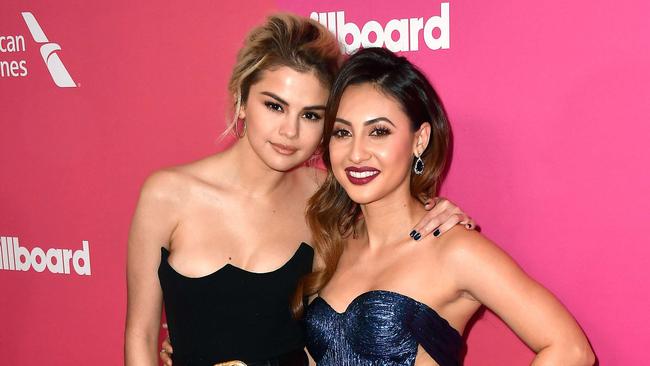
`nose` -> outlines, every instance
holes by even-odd
[[[349,153],[349,157],[350,161],[356,164],[359,164],[369,159],[371,155],[367,148],[363,138],[353,138],[351,149]]]
[[[287,116],[280,126],[279,131],[280,135],[289,139],[296,139],[299,135],[299,117],[287,114]]]

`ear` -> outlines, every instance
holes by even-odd
[[[431,125],[428,121],[421,124],[419,129],[415,132],[414,136],[413,151],[414,155],[418,156],[422,155],[428,146],[430,139],[431,129]]]
[[[244,104],[242,104],[239,109],[238,114],[238,119],[243,120],[247,119],[246,118],[246,105]]]

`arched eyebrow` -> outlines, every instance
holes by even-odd
[[[364,122],[364,126],[375,124],[379,122],[384,121],[390,124],[394,127],[395,127],[394,123],[389,119],[385,117],[379,117],[377,118],[371,119]],[[350,126],[352,125],[352,123],[344,119],[336,117],[335,121],[336,121],[344,124]]]
[[[286,101],[277,95],[271,92],[266,91],[262,91],[261,94],[265,95],[272,98],[281,104],[288,107],[290,104]],[[305,110],[325,110],[325,105],[315,105],[311,106],[306,106],[301,109]]]

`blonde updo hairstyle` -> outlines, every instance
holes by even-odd
[[[300,72],[313,72],[328,89],[332,84],[341,62],[341,53],[339,45],[334,35],[318,22],[307,18],[285,13],[271,15],[264,24],[255,28],[248,34],[244,45],[238,53],[236,62],[228,86],[230,94],[233,98],[234,114],[222,136],[232,133],[241,137],[238,117],[241,109],[246,103],[251,86],[260,80],[261,72],[283,66],[289,67]]]

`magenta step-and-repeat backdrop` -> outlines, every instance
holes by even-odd
[[[216,139],[224,127],[227,110],[226,83],[237,51],[247,31],[273,11],[289,11],[318,19],[339,35],[349,50],[359,46],[384,46],[401,51],[429,75],[449,108],[455,137],[452,167],[442,192],[477,219],[485,234],[506,249],[527,271],[555,293],[568,306],[590,338],[601,365],[647,365],[649,313],[650,241],[646,226],[650,215],[649,139],[650,135],[650,3],[641,0],[621,2],[580,0],[568,2],[419,0],[415,1],[197,1],[8,1],[0,3],[0,365],[116,365],[121,363],[125,312],[125,258],[128,227],[142,180],[155,169],[196,159],[224,148]],[[482,313],[469,331],[465,365],[525,365],[532,359],[532,352],[490,311]]]

